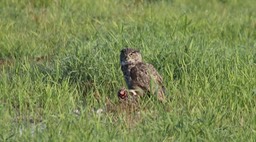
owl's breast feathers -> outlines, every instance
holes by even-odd
[[[141,62],[141,63],[136,64],[130,71],[131,81],[131,85],[133,89],[141,88],[142,89],[146,92],[149,92],[153,94],[158,94],[159,98],[161,95],[163,98],[164,92],[163,80],[162,78],[157,71],[153,66],[153,65]]]

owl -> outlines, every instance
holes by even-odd
[[[133,90],[140,96],[144,96],[146,94],[150,94],[157,95],[157,97],[160,101],[164,101],[165,99],[164,92],[163,79],[154,67],[153,65],[146,63],[145,64],[142,60],[142,56],[139,50],[134,49],[130,48],[126,48],[121,50],[120,57],[121,70],[122,70],[128,89]]]

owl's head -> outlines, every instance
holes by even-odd
[[[120,61],[121,65],[137,64],[138,63],[142,62],[142,57],[139,51],[139,50],[134,49],[130,48],[124,48],[126,49],[122,49],[120,55]]]

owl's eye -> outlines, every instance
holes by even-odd
[[[131,55],[138,53],[136,52],[138,51],[134,51],[129,54]]]

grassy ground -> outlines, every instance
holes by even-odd
[[[2,0],[0,4],[0,123],[0,141],[143,141],[254,141],[256,137],[256,18],[255,0],[211,0],[207,1],[199,0],[136,0],[132,1],[118,0],[89,0],[85,1],[73,0]],[[127,110],[118,104],[116,93],[125,83],[119,66],[119,52],[124,46],[135,47],[141,50],[145,61],[152,63],[163,77],[167,91],[167,97],[172,99],[163,105],[153,98],[145,98],[135,110]],[[104,111],[99,113],[100,109]]]

